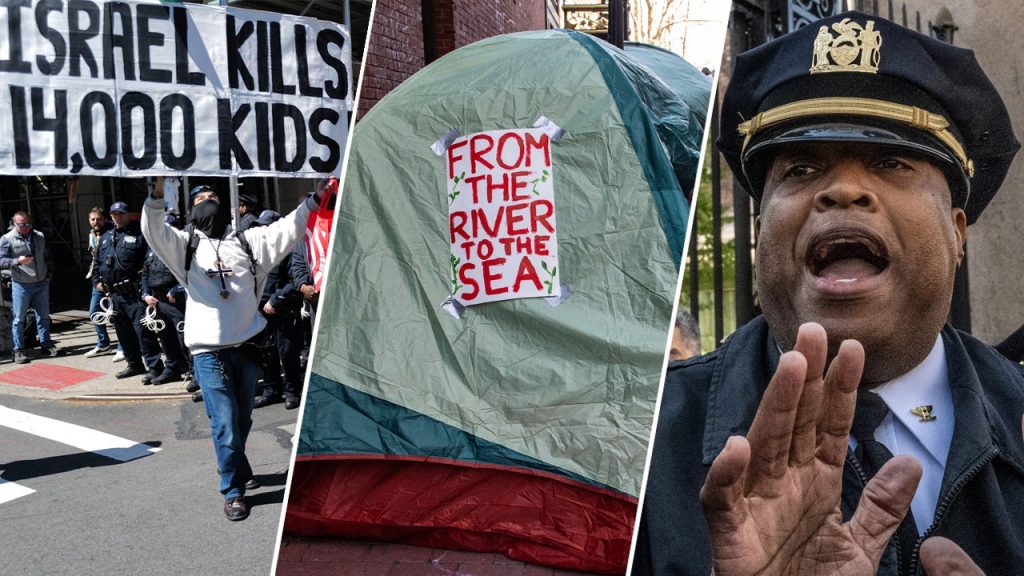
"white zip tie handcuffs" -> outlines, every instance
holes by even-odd
[[[140,324],[153,332],[159,333],[166,328],[166,322],[157,317],[158,310],[156,305],[148,305],[144,317],[140,320]]]
[[[90,315],[90,320],[96,325],[104,326],[113,324],[112,318],[116,313],[113,307],[112,301],[109,296],[103,296],[99,301],[100,310],[97,311]]]

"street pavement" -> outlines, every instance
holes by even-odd
[[[43,359],[30,352],[31,364],[0,363],[0,540],[4,551],[0,574],[123,574],[178,575],[183,573],[230,575],[266,574],[270,573],[298,410],[286,411],[281,403],[256,411],[246,452],[262,487],[247,494],[252,516],[242,522],[230,522],[224,516],[208,421],[202,403],[193,403],[182,382],[156,386],[142,386],[140,376],[119,381],[113,376],[125,363],[111,363],[112,354],[89,359],[81,357],[93,345],[95,335],[83,314],[69,313],[55,317],[54,336],[64,355]]]

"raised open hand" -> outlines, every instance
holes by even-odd
[[[864,364],[864,350],[857,341],[844,341],[825,375],[827,339],[824,329],[818,324],[801,325],[794,350],[782,355],[778,368],[765,393],[747,437],[732,437],[712,464],[700,496],[709,526],[713,550],[714,573],[718,576],[764,574],[841,575],[875,575],[882,553],[908,510],[921,475],[921,467],[912,457],[892,457],[866,486],[856,511],[848,523],[843,523],[840,508],[843,469],[858,387]]]

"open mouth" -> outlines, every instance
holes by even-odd
[[[880,274],[889,266],[889,258],[884,244],[879,238],[864,230],[840,230],[825,231],[814,237],[808,247],[805,263],[812,275],[832,282],[843,283],[851,283],[863,278]]]

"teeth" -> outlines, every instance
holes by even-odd
[[[881,258],[882,254],[879,248],[872,243],[866,241],[843,238],[838,238],[818,245],[815,251],[815,257],[819,260],[824,260],[828,255],[832,247],[847,244],[856,244],[863,245],[873,256]]]
[[[848,279],[838,279],[833,282],[838,283],[843,283],[843,284],[847,283],[851,283],[855,282],[859,280],[858,278],[850,278]]]
[[[833,246],[837,246],[849,243],[852,241],[845,239],[835,239],[822,244],[818,247],[816,255],[818,259],[825,259]]]

